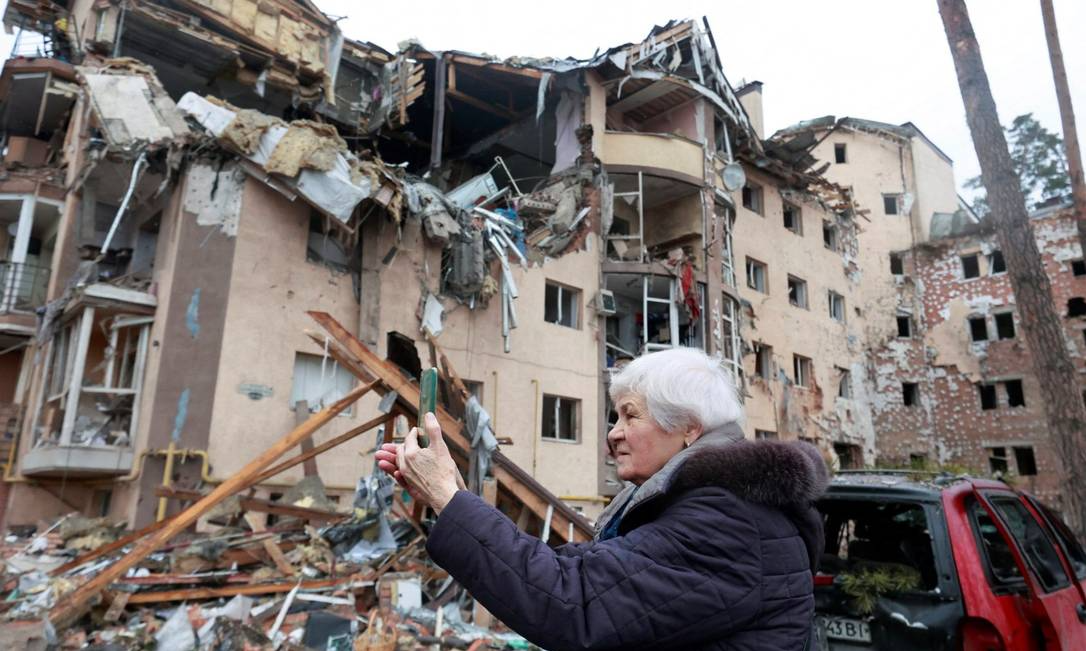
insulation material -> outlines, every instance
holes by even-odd
[[[347,223],[357,205],[371,196],[373,189],[371,180],[367,176],[354,174],[347,150],[335,152],[330,168],[326,170],[315,170],[302,167],[296,177],[287,179],[285,183],[312,205],[343,223]],[[178,104],[179,108],[198,122],[215,136],[221,139],[238,113],[232,108],[190,92],[184,95]],[[272,124],[261,134],[257,147],[253,152],[245,154],[246,158],[270,173],[268,166],[276,148],[291,128],[280,124]]]
[[[244,173],[235,165],[226,165],[220,170],[208,163],[196,162],[189,169],[184,191],[183,209],[196,215],[197,223],[203,226],[218,226],[223,234],[233,238],[237,235],[238,222],[241,214]]]
[[[274,125],[285,126],[283,121],[251,109],[243,109],[238,111],[222,133],[222,139],[244,154],[251,154],[255,152],[259,145],[261,138],[268,128]]]
[[[302,168],[326,171],[333,169],[339,152],[347,149],[346,144],[338,135],[334,126],[305,120],[299,120],[292,123],[277,144],[265,166],[266,171],[292,177],[297,175]]]
[[[187,136],[189,131],[175,105],[159,86],[156,80],[151,83],[141,74],[120,74],[91,72],[97,69],[79,68],[79,78],[88,92],[94,112],[110,147],[125,150],[131,150],[145,144],[154,144]]]
[[[577,94],[564,91],[555,110],[556,128],[556,144],[555,163],[550,173],[553,174],[573,166],[576,162],[579,155],[581,147],[576,135],[576,130],[582,126],[582,115],[583,97]]]

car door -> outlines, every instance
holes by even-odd
[[[1033,514],[1017,494],[1009,490],[979,489],[974,492],[992,518],[1000,532],[1010,543],[1013,554],[1032,596],[1030,611],[1045,638],[1047,645],[1056,648],[1070,650],[1086,649],[1086,626],[1080,618],[1081,599],[1075,582],[1067,573],[1060,555],[1047,529]]]
[[[1068,571],[1077,581],[1081,606],[1079,610],[1083,613],[1082,617],[1086,619],[1086,552],[1076,538],[1074,534],[1059,516],[1030,495],[1024,493],[1022,498],[1033,510],[1036,516],[1046,525],[1051,536],[1056,542],[1065,560],[1065,567]]]

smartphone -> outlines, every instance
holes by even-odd
[[[418,414],[419,442],[420,447],[428,447],[429,441],[423,425],[423,418],[426,413],[431,412],[436,413],[436,404],[438,384],[438,373],[437,369],[432,367],[423,371],[420,381],[420,396]]]

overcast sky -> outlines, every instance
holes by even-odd
[[[677,18],[709,18],[727,78],[737,87],[742,80],[763,81],[766,134],[796,122],[824,115],[851,116],[895,123],[912,121],[954,160],[957,184],[979,172],[950,55],[935,0],[761,0],[757,2],[672,0],[666,1],[625,0],[621,3],[559,0],[530,4],[485,0],[466,3],[426,0],[372,4],[338,0],[315,0],[328,15],[346,17],[339,23],[347,36],[396,50],[398,42],[415,37],[432,50],[457,49],[502,56],[589,57],[597,50],[643,39],[653,25]],[[1002,123],[1008,124],[1014,116],[1031,111],[1049,130],[1061,131],[1038,0],[968,0]],[[1054,0],[1074,104],[1078,112],[1080,139],[1086,139],[1086,1]],[[0,47],[10,52],[10,37]]]

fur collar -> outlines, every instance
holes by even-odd
[[[597,520],[596,537],[619,509],[628,514],[644,503],[666,494],[706,486],[719,486],[748,501],[784,509],[805,508],[823,493],[829,480],[827,467],[816,447],[806,442],[750,441],[741,438],[742,433],[737,426],[730,430],[703,435],[695,444],[679,453],[639,488],[630,484],[612,500]]]
[[[745,440],[726,445],[706,446],[690,455],[672,476],[668,491],[678,491],[705,486],[719,486],[748,501],[775,507],[805,506],[822,495],[829,479],[825,463],[814,446],[806,442],[758,441],[754,442]]]

